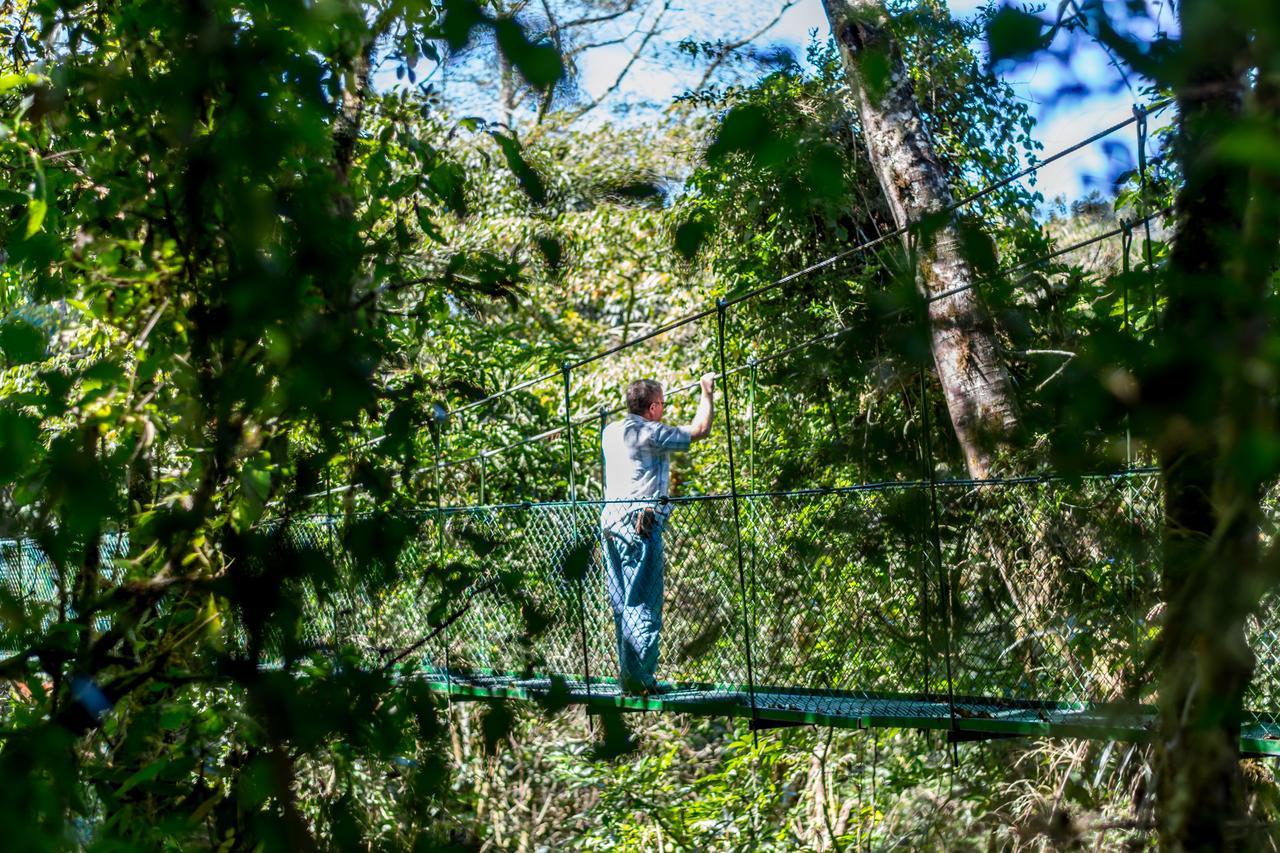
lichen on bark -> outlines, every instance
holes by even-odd
[[[889,29],[887,13],[879,0],[823,0],[857,107],[870,159],[898,227],[913,226],[919,264],[918,285],[926,301],[930,346],[954,431],[970,476],[983,480],[994,473],[1000,447],[1008,444],[1020,423],[1014,393],[997,344],[995,326],[976,289],[974,269],[964,254],[958,226],[951,209],[952,199],[948,179],[936,156],[900,52]],[[924,233],[914,225],[930,221],[932,230]]]

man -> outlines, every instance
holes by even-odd
[[[702,396],[694,419],[687,427],[662,424],[665,403],[662,385],[652,380],[633,381],[626,392],[626,418],[605,427],[602,436],[606,488],[601,517],[607,586],[615,620],[622,690],[632,694],[651,695],[661,692],[655,677],[662,617],[663,595],[663,562],[662,531],[672,507],[667,502],[671,454],[688,450],[692,442],[708,437],[712,422],[715,373],[700,377]]]

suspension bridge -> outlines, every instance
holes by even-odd
[[[665,609],[659,674],[665,693],[641,698],[620,691],[614,626],[604,587],[599,519],[604,502],[588,497],[578,479],[611,409],[574,414],[572,376],[601,359],[703,319],[716,321],[720,377],[750,372],[753,417],[756,371],[764,364],[837,339],[854,327],[842,327],[737,366],[726,363],[723,326],[729,309],[809,274],[908,234],[910,224],[756,289],[448,412],[451,419],[540,384],[560,381],[564,393],[561,424],[500,447],[458,459],[445,458],[439,422],[432,429],[437,461],[421,472],[435,477],[437,506],[396,516],[407,536],[393,581],[374,590],[358,583],[312,596],[299,624],[308,650],[353,650],[371,665],[393,667],[455,700],[530,700],[554,706],[584,705],[593,710],[664,711],[746,718],[753,729],[808,724],[861,728],[892,727],[943,731],[952,742],[1019,736],[1054,736],[1145,741],[1153,735],[1155,684],[1150,655],[1159,624],[1160,481],[1157,472],[1138,467],[1091,477],[938,480],[927,462],[920,480],[779,491],[755,489],[754,427],[750,428],[746,483],[735,466],[734,427],[725,428],[730,474],[725,492],[667,498]],[[1249,754],[1280,754],[1280,610],[1270,601],[1249,627],[1257,664],[1240,745]],[[533,444],[563,452],[567,496],[562,501],[493,502],[486,476],[489,459]],[[277,524],[279,547],[324,553],[346,578],[359,576],[346,543],[352,516],[330,512]],[[59,588],[49,562],[30,541],[0,541],[0,580],[19,601],[54,602]],[[1143,176],[1146,118],[1160,103],[951,206],[961,208],[1127,126],[1137,125]],[[443,608],[422,580],[425,568],[459,564],[478,555],[483,566]],[[1134,229],[1162,214],[1158,210],[1004,272],[1013,272],[1119,236],[1126,265]],[[445,506],[442,476],[459,466],[478,466],[479,501],[466,506]],[[127,541],[117,536],[101,544],[105,570],[128,555]],[[323,501],[352,487],[340,485],[309,497]],[[733,401],[725,385],[726,421],[732,423]]]

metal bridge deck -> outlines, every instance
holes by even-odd
[[[625,694],[611,680],[593,679],[589,686],[582,680],[497,674],[448,673],[429,668],[424,675],[432,688],[456,699],[491,700],[518,699],[552,706],[585,705],[591,710],[683,713],[704,716],[728,716],[759,720],[763,727],[775,725],[815,725],[857,729],[901,728],[955,732],[956,740],[977,740],[1001,736],[1059,737],[1146,742],[1154,735],[1156,709],[1142,705],[1083,705],[1030,703],[977,697],[956,697],[952,706],[947,697],[903,694],[859,694],[836,691],[802,691],[771,687],[756,688],[754,710],[750,690],[745,686],[664,683],[667,692],[650,698]],[[1241,751],[1248,754],[1280,756],[1280,723],[1252,722],[1241,730]]]

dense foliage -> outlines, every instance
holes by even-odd
[[[220,3],[188,8],[145,2],[122,4],[5,3],[2,167],[7,175],[4,284],[4,513],[6,533],[34,539],[53,565],[56,595],[29,601],[21,588],[5,590],[4,675],[12,686],[1,764],[8,781],[1,820],[17,847],[105,844],[306,847],[322,836],[342,846],[393,831],[428,841],[446,832],[432,806],[443,786],[436,705],[421,684],[345,665],[344,654],[317,656],[298,644],[299,602],[333,587],[336,567],[281,545],[279,534],[327,480],[336,460],[376,422],[389,437],[373,453],[408,474],[420,448],[407,413],[423,409],[421,374],[408,368],[395,341],[415,332],[388,310],[393,294],[414,282],[425,310],[447,315],[449,299],[489,297],[513,283],[501,259],[482,253],[423,253],[422,240],[440,239],[434,223],[461,205],[462,164],[415,134],[406,113],[425,107],[369,92],[368,55],[380,39],[407,56],[465,41],[473,28],[489,29],[531,84],[546,86],[559,75],[556,54],[475,6]],[[394,494],[380,469],[364,461],[344,478],[370,486],[379,504],[416,500],[421,484],[405,475]],[[350,536],[356,567],[368,577],[395,560],[395,538]],[[392,787],[388,823],[369,817],[365,794],[372,777]],[[129,559],[104,566],[103,535],[127,535]],[[496,133],[511,166],[537,189],[513,139]],[[366,121],[364,100],[377,101],[377,121]],[[449,583],[441,566],[431,577],[440,591]]]
[[[834,46],[815,40],[806,66],[774,60],[754,83],[691,92],[652,123],[590,124],[550,95],[565,80],[558,50],[522,26],[518,9],[473,2],[62,2],[0,2],[0,553],[10,565],[38,550],[52,580],[0,585],[0,823],[14,848],[584,847],[757,849],[1143,843],[1152,839],[1150,751],[1116,744],[949,746],[919,733],[799,730],[756,736],[719,717],[627,722],[563,709],[446,704],[403,666],[467,609],[474,582],[507,552],[483,533],[446,548],[415,509],[598,496],[598,431],[628,378],[652,374],[672,388],[671,418],[685,421],[693,400],[673,391],[707,370],[729,369],[715,443],[678,462],[673,482],[682,495],[729,490],[728,437],[737,442],[739,487],[764,490],[963,475],[923,336],[913,243],[889,239],[752,299],[563,374],[561,367],[736,297],[893,230]],[[1013,180],[961,210],[960,221],[1026,418],[1010,465],[1019,472],[1108,470],[1153,461],[1178,419],[1165,398],[1142,397],[1189,346],[1160,333],[1171,224],[1130,224],[1172,204],[1185,179],[1177,155],[1157,136],[1145,171],[1115,174],[1114,194],[1047,216],[1033,185]],[[957,199],[1011,178],[1039,153],[1029,113],[979,50],[1016,58],[1044,49],[1038,23],[995,9],[963,22],[936,1],[890,4],[906,65]],[[523,127],[463,116],[430,85],[380,86],[378,66],[408,78],[479,41],[494,45],[504,79],[544,105]],[[880,528],[797,514],[770,553],[817,559],[812,543],[874,553],[878,537],[918,534],[927,510],[916,504]],[[1151,101],[1180,83],[1163,59],[1089,3],[1062,27],[1099,38],[1154,81]],[[547,621],[529,594],[540,566],[503,563],[495,584],[531,668]],[[314,646],[314,606],[357,598],[379,609],[379,643]],[[1225,157],[1273,178],[1274,113],[1261,109],[1221,146]],[[1260,415],[1224,456],[1260,486],[1275,472],[1274,436]],[[831,581],[813,596],[824,614],[896,592],[827,559]],[[1270,770],[1246,764],[1248,819],[1265,827],[1278,806]],[[1016,560],[1000,530],[1021,520],[1008,509],[970,547]],[[1272,345],[1266,337],[1245,374],[1270,389]],[[1132,677],[1134,664],[1090,648],[1091,667]],[[874,666],[867,657],[809,660],[813,672]],[[298,548],[297,530],[322,531],[338,548]],[[1032,548],[1050,564],[1067,548],[1048,534]],[[1115,579],[1062,593],[1077,607]],[[1121,233],[1078,251],[1056,251],[1115,229]],[[602,1],[602,17],[630,7]]]

